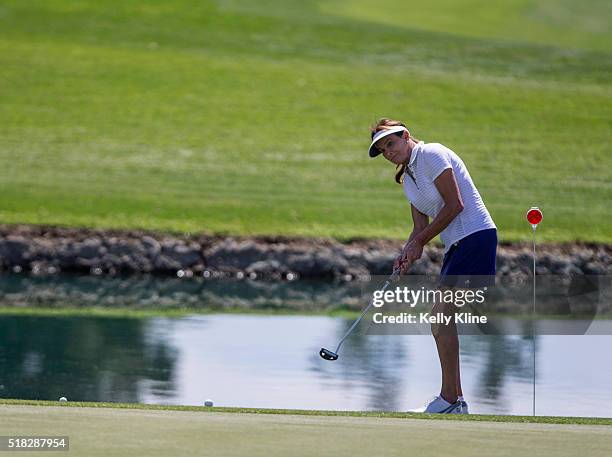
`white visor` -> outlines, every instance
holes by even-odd
[[[380,151],[375,147],[375,143],[381,139],[391,134],[404,131],[408,131],[406,127],[400,126],[395,126],[388,129],[378,131],[373,137],[371,144],[369,148],[369,157],[375,157],[379,155]]]

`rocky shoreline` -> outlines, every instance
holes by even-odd
[[[130,230],[101,230],[93,229],[14,225],[0,225],[0,271],[27,272],[36,275],[50,275],[65,272],[98,275],[147,274],[184,277],[225,277],[274,280],[317,279],[348,281],[371,275],[387,275],[391,271],[392,263],[402,245],[402,241],[365,239],[342,242],[325,239],[275,237],[244,237],[197,235],[180,235]],[[571,244],[538,244],[538,274],[569,275],[573,274],[602,275],[612,273],[612,245],[575,243]],[[501,244],[498,251],[498,276],[519,281],[525,280],[532,274],[532,247],[528,244]],[[412,274],[438,274],[444,250],[438,246],[426,246],[423,256],[411,269]]]

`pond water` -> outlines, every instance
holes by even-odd
[[[177,318],[163,317],[134,318],[25,316],[0,315],[0,398],[57,400],[62,395],[74,401],[101,401],[191,405],[201,405],[209,397],[219,406],[344,410],[373,410],[402,411],[419,406],[439,391],[440,371],[433,338],[428,335],[372,335],[363,326],[345,342],[338,361],[331,362],[320,359],[317,351],[323,346],[333,350],[353,319],[322,316],[231,314],[195,314]],[[536,335],[536,415],[555,415],[611,417],[612,399],[607,393],[612,379],[611,331],[588,335]],[[464,393],[473,413],[531,415],[533,405],[533,335],[461,335],[461,358]],[[18,288],[13,287],[10,298],[6,292],[0,299],[0,306],[14,305]],[[45,301],[35,294],[37,306]],[[20,301],[27,301],[28,293]]]
[[[74,400],[200,405],[209,397],[219,406],[316,409],[401,411],[417,406],[438,390],[440,372],[432,337],[416,335],[369,335],[357,333],[348,340],[338,361],[328,362],[317,356],[320,346],[332,347],[352,321],[346,319],[322,317],[236,315],[201,315],[179,318],[101,318],[4,316],[0,318],[0,397],[55,400],[62,395]],[[538,415],[610,416],[612,401],[606,393],[612,379],[612,361],[609,351],[612,337],[603,335],[537,336],[536,411]],[[532,414],[532,339],[528,337],[496,335],[462,335],[461,356],[464,391],[473,412],[503,414]]]

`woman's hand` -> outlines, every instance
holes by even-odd
[[[399,268],[402,274],[406,273],[414,262],[420,258],[421,258],[423,251],[423,245],[414,239],[406,243],[402,251],[394,263],[394,270]]]

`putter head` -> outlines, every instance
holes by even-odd
[[[323,359],[327,360],[334,361],[338,359],[338,355],[335,353],[327,349],[323,348],[322,347],[319,353],[319,354]]]

